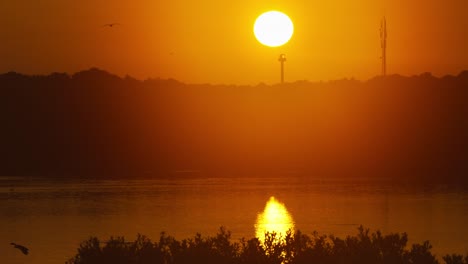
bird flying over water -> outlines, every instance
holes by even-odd
[[[107,23],[109,24],[104,24],[103,27],[110,27],[111,28],[115,26],[122,25],[119,23]]]
[[[29,251],[29,249],[24,246],[16,244],[17,243],[11,243],[10,244],[14,246],[12,247],[19,249],[23,254],[28,255]]]

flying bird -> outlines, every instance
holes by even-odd
[[[119,23],[109,23],[102,26],[105,27],[110,27],[111,28],[115,26],[122,25]]]
[[[29,249],[24,246],[16,244],[17,243],[11,243],[9,244],[13,245],[14,248],[16,248],[22,252],[23,254],[28,255],[29,251]]]

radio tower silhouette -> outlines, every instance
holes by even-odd
[[[381,57],[382,63],[382,76],[386,76],[386,47],[387,37],[386,20],[385,16],[384,16],[381,21],[380,33],[381,45],[382,53]]]

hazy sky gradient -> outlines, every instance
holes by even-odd
[[[429,71],[436,75],[457,74],[468,67],[468,1],[464,0],[377,0],[321,0],[260,1],[240,0],[235,1],[181,0],[168,1],[148,0],[90,0],[74,1],[52,0],[2,0],[0,4],[0,72],[15,71],[30,74],[46,74],[54,71],[71,73],[92,67],[98,67],[120,75],[126,74],[143,79],[150,77],[172,78],[191,83],[255,84],[260,82],[275,83],[279,81],[279,65],[277,58],[280,53],[287,53],[285,81],[306,80],[314,81],[354,77],[360,79],[367,79],[380,73],[380,47],[379,30],[381,17],[386,14],[388,26],[388,73],[411,75]],[[295,32],[290,42],[280,48],[269,48],[258,43],[253,34],[253,22],[262,12],[275,9],[287,13],[294,22]],[[113,28],[103,27],[104,24],[115,22],[123,24]]]

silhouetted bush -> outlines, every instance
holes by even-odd
[[[461,255],[455,254],[451,254],[453,255],[447,255],[443,257],[443,259],[446,263],[447,264],[468,264],[468,254],[464,257]]]
[[[282,237],[275,233],[266,233],[264,243],[255,238],[248,240],[243,238],[238,242],[231,242],[231,233],[222,227],[216,236],[204,237],[198,233],[192,238],[179,241],[172,237],[162,233],[158,242],[153,242],[145,236],[138,235],[136,240],[128,243],[123,237],[111,238],[103,244],[97,237],[92,237],[81,244],[75,257],[69,260],[68,264],[92,264],[96,263],[129,264],[161,263],[168,264],[202,263],[253,264],[300,264],[305,263],[338,264],[433,264],[440,263],[431,252],[432,245],[427,241],[407,247],[408,238],[406,233],[393,233],[384,235],[379,231],[373,233],[361,226],[356,236],[349,236],[343,239],[330,235],[319,235],[316,231],[310,236],[298,231],[294,233],[290,232]],[[445,255],[442,260],[447,264],[468,264],[468,256],[454,255]]]

